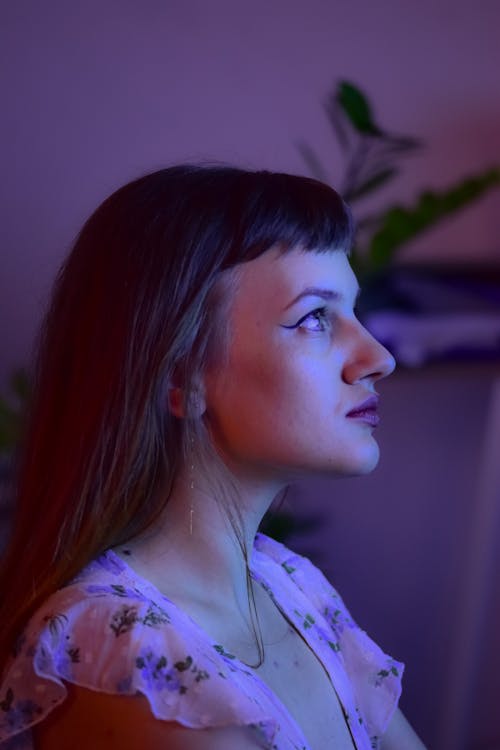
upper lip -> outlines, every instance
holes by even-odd
[[[368,410],[368,409],[375,410],[377,409],[379,400],[377,396],[372,396],[367,399],[359,404],[348,412],[347,416],[348,416],[357,412]]]

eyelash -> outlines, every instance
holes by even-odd
[[[315,309],[305,315],[294,325],[290,326],[285,326],[291,329],[296,329],[300,327],[306,320],[311,319],[316,319],[319,323],[320,319],[324,327],[315,332],[321,332],[326,330],[328,325],[331,324],[328,313],[328,308],[323,306]]]

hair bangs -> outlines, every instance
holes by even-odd
[[[237,205],[231,206],[240,218],[236,240],[238,247],[234,249],[238,256],[237,261],[232,251],[226,259],[225,268],[237,262],[250,261],[272,246],[281,246],[284,252],[294,247],[299,247],[307,251],[325,252],[339,250],[349,254],[354,238],[354,223],[350,209],[334,189],[314,179],[278,173],[258,172],[246,175],[248,180],[254,181],[253,191],[248,189],[248,185],[243,186],[246,197],[243,205],[236,199]]]

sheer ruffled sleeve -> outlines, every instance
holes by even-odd
[[[157,600],[124,579],[119,558],[100,558],[100,564],[117,567],[116,575],[102,583],[103,577],[96,574],[99,564],[93,562],[94,574],[76,582],[53,595],[32,619],[3,678],[0,697],[0,742],[23,732],[42,719],[67,697],[66,682],[105,693],[145,696],[155,717],[195,728],[252,725],[265,748],[271,746],[277,723],[252,686],[252,674],[244,672],[231,654],[201,636],[197,625],[164,598]]]

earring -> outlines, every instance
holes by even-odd
[[[190,474],[191,478],[190,485],[190,489],[194,491],[194,440],[192,435],[190,439],[191,451],[191,457]],[[191,494],[190,500],[189,523],[189,533],[192,537],[193,527],[193,513],[194,513],[192,492]]]

